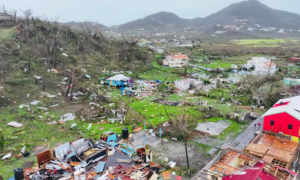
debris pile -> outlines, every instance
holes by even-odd
[[[71,179],[78,179],[113,180],[117,178],[122,180],[141,179],[156,180],[160,177],[158,176],[167,177],[175,176],[174,172],[165,171],[165,167],[153,161],[153,155],[150,146],[133,146],[132,144],[133,140],[132,135],[128,133],[128,129],[124,128],[122,131],[122,139],[117,140],[117,136],[114,132],[110,131],[102,133],[98,141],[94,142],[90,139],[86,139],[82,138],[77,140],[60,145],[37,154],[37,166],[33,167],[19,168],[14,170],[15,176],[19,175],[26,179],[34,180],[43,179],[62,179],[66,180]],[[173,169],[176,163],[174,162],[169,162],[167,167]],[[129,147],[130,144],[133,147]]]

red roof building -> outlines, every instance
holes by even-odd
[[[299,138],[300,136],[300,96],[289,98],[280,100],[271,108],[263,115],[264,119],[264,121],[263,130],[278,133],[280,133],[292,136]]]

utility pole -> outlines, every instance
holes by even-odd
[[[146,123],[144,121],[144,131],[143,142],[144,148],[145,146],[145,127]]]
[[[267,77],[269,74],[269,72],[273,62],[272,58],[268,69]]]
[[[270,88],[269,98],[267,104],[267,108],[269,108],[269,106],[271,98],[272,91],[273,87],[274,81],[273,81]]]
[[[188,173],[189,178],[191,176],[189,164],[188,152],[187,149],[187,142],[186,141],[187,141],[185,137],[185,146],[186,156],[187,161]]]

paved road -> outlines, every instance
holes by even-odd
[[[188,64],[191,66],[202,69],[209,71],[213,70],[211,69],[213,68],[208,68],[201,66],[193,64]],[[223,71],[225,69],[222,68],[218,68]]]
[[[209,71],[213,70],[210,68],[208,68],[201,66],[193,64],[188,64],[191,66],[202,69]]]
[[[244,149],[250,142],[254,137],[254,135],[255,131],[262,130],[263,126],[263,117],[259,117],[246,128],[234,141],[228,144],[224,144],[221,149],[228,148],[234,149],[240,151]],[[257,123],[260,123],[261,124],[260,129],[258,127]],[[256,128],[255,129],[254,124],[256,124]]]

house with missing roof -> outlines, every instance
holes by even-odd
[[[189,63],[189,59],[187,55],[179,53],[175,53],[177,54],[168,55],[167,54],[166,59],[163,60],[163,65],[171,67],[177,67],[181,68],[185,66]]]
[[[300,137],[300,96],[296,96],[290,98],[282,99],[275,103],[275,105],[271,108],[263,115],[264,119],[264,121],[263,130],[271,132],[284,134],[290,136],[294,140],[298,142],[298,141]]]
[[[130,81],[130,77],[124,76],[123,74],[119,74],[112,77],[108,78],[107,79],[107,83],[111,86],[128,86]]]
[[[261,160],[273,166],[278,167],[285,169],[290,170],[294,169],[297,159],[298,150],[299,146],[299,143],[291,140],[289,140],[287,136],[282,136],[281,134],[277,134],[273,133],[273,135],[269,135],[271,134],[267,132],[265,133],[261,133],[256,136],[244,150],[243,152]]]
[[[299,145],[297,142],[282,138],[280,134],[269,135],[264,133],[261,133],[257,135],[243,151],[239,151],[230,149],[224,149],[219,152],[196,176],[191,179],[194,180],[279,180],[284,179],[295,180],[297,177],[297,173],[292,170],[296,161]]]
[[[262,57],[253,57],[251,60],[247,61],[247,64],[245,64],[242,66],[242,70],[248,72],[253,75],[263,75],[274,74],[276,70],[276,64],[270,59],[269,59]]]
[[[202,88],[203,88],[204,84],[203,82],[195,79],[181,79],[183,80],[179,80],[175,81],[175,87],[181,91],[185,91],[191,88],[193,88],[199,90]]]

